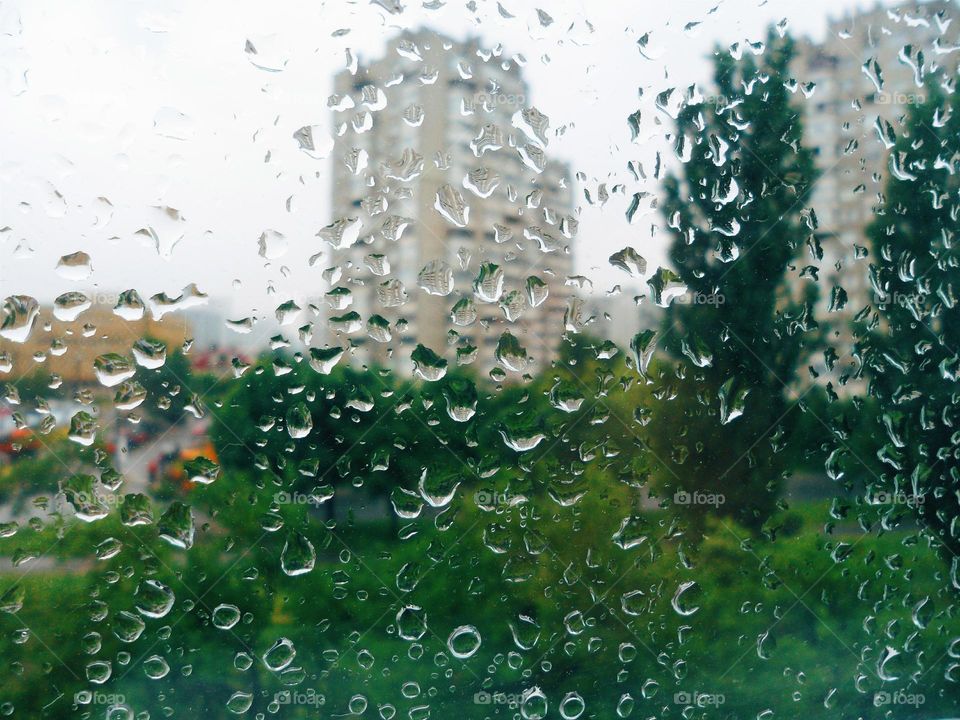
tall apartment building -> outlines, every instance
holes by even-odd
[[[496,365],[495,352],[503,332],[509,332],[529,354],[526,363],[514,353],[506,369],[534,371],[550,361],[562,333],[571,292],[566,280],[572,271],[571,243],[578,229],[568,168],[546,157],[550,131],[548,119],[533,108],[517,60],[505,58],[499,50],[485,51],[474,41],[461,43],[425,30],[404,33],[390,41],[383,58],[338,73],[330,103],[334,113],[333,224],[320,233],[333,248],[328,260],[327,335],[316,340],[349,349],[354,362],[380,364],[407,375],[414,370],[413,351],[421,344],[454,365],[472,363],[480,375]]]
[[[900,135],[902,122],[911,104],[923,99],[925,92],[920,67],[947,66],[955,78],[960,52],[950,50],[960,45],[960,7],[955,2],[913,2],[895,7],[882,7],[830,21],[824,43],[800,43],[794,77],[802,83],[816,83],[814,93],[801,104],[804,109],[805,145],[815,149],[820,176],[810,203],[817,212],[824,255],[820,273],[824,311],[829,305],[833,286],[842,287],[849,298],[845,308],[834,315],[839,329],[870,301],[866,270],[871,258],[856,248],[869,249],[866,233],[890,172],[889,151],[891,134]]]

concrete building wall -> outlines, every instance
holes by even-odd
[[[889,174],[889,151],[878,135],[878,127],[888,122],[897,134],[911,103],[924,98],[925,89],[919,84],[905,48],[923,52],[926,62],[949,66],[955,76],[960,53],[937,53],[935,46],[948,47],[959,44],[960,10],[953,2],[908,3],[894,8],[882,7],[830,21],[824,43],[800,43],[795,76],[802,83],[813,82],[817,85],[812,95],[803,102],[806,145],[816,149],[818,168],[821,174],[810,203],[817,211],[824,254],[821,270],[822,303],[825,309],[830,299],[829,289],[836,285],[843,287],[849,298],[845,311],[837,314],[841,324],[863,308],[869,300],[865,273],[870,260],[856,249],[869,247],[865,234]]]
[[[0,355],[13,366],[8,373],[0,375],[0,379],[15,382],[21,378],[37,373],[60,376],[64,382],[89,384],[97,381],[94,366],[95,359],[104,354],[115,353],[131,358],[131,346],[142,337],[162,341],[171,353],[182,345],[191,335],[190,326],[182,315],[175,313],[156,320],[147,314],[140,320],[126,320],[114,314],[111,307],[106,305],[94,305],[75,320],[65,321],[55,319],[52,308],[41,307],[32,331],[23,344],[0,339]]]
[[[477,347],[476,369],[483,374],[494,366],[494,349],[502,332],[509,329],[536,359],[531,369],[549,363],[563,329],[563,317],[570,291],[565,282],[572,269],[572,230],[565,237],[560,227],[576,229],[568,168],[549,159],[540,174],[525,165],[518,148],[530,141],[522,130],[512,126],[515,113],[530,106],[529,91],[515,62],[481,49],[474,41],[462,44],[427,31],[405,32],[390,43],[384,57],[335,78],[334,123],[339,135],[334,153],[333,219],[356,218],[363,224],[357,243],[331,252],[328,263],[342,272],[335,286],[351,290],[353,303],[343,311],[328,307],[328,319],[354,310],[365,327],[347,337],[334,323],[320,340],[343,346],[350,341],[355,362],[382,364],[406,374],[411,371],[410,353],[420,343],[456,365],[458,348]],[[504,277],[503,297],[514,290],[522,293],[528,276],[535,275],[549,286],[549,298],[537,308],[526,307],[518,320],[509,322],[497,303],[482,303],[471,289],[483,263],[498,264]],[[446,296],[430,295],[418,286],[418,273],[431,262],[445,263],[454,277],[455,290]],[[469,219],[459,228],[435,209],[438,190],[449,183],[469,207]],[[499,177],[499,185],[487,198],[480,198],[463,185],[464,176],[480,167]],[[479,319],[463,328],[450,322],[451,308],[464,297],[474,301]],[[390,320],[393,340],[384,344],[371,339],[365,325],[373,314]],[[399,241],[382,236],[383,221],[395,215],[410,220]],[[383,301],[384,283],[401,282],[407,301],[393,308]],[[479,152],[476,140],[485,130],[498,133],[501,148]],[[390,271],[379,277],[364,259],[371,254],[385,255]],[[525,230],[535,236],[549,233],[557,249],[543,254],[536,240],[525,236]],[[367,168],[354,173],[347,160],[361,150],[367,154]],[[495,225],[510,229],[512,239],[497,243]],[[417,155],[423,168],[411,170]]]

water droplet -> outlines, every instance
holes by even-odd
[[[470,208],[466,205],[460,192],[448,183],[441,186],[437,191],[434,207],[447,221],[458,227],[465,227],[469,221],[469,214]]]
[[[134,363],[131,359],[117,353],[108,353],[98,356],[94,361],[94,371],[99,382],[106,387],[113,387],[133,377],[136,370]]]
[[[166,616],[175,603],[175,596],[171,588],[156,580],[145,580],[140,583],[136,593],[137,597],[136,610],[146,617],[157,619]]]
[[[301,150],[315,160],[324,160],[329,157],[334,145],[333,138],[323,131],[319,125],[305,125],[293,134],[293,138],[297,143]]]
[[[459,476],[448,471],[425,469],[421,473],[418,488],[421,496],[431,507],[438,508],[447,506],[452,500],[460,483]]]
[[[454,378],[448,382],[444,389],[443,393],[446,403],[448,416],[456,422],[467,422],[475,415],[478,399],[476,386],[468,380],[460,378]]]
[[[244,714],[249,710],[253,702],[253,694],[242,691],[236,691],[231,695],[226,704],[228,711],[235,714]]]
[[[213,483],[219,477],[220,471],[220,466],[206,457],[201,455],[186,461],[184,464],[184,473],[189,481],[205,485]]]
[[[228,630],[235,626],[240,621],[241,613],[237,606],[229,604],[220,604],[213,610],[212,617],[212,624],[219,629]]]
[[[292,662],[296,655],[296,650],[292,641],[282,636],[263,654],[262,659],[266,666],[272,671],[277,672],[287,668]]]
[[[169,673],[170,669],[169,665],[165,659],[158,655],[153,655],[144,660],[143,665],[144,672],[148,678],[156,680],[161,679]]]
[[[68,280],[75,281],[80,281],[88,279],[92,272],[91,258],[87,253],[80,251],[62,256],[59,260],[56,267],[57,274]]]
[[[422,608],[415,605],[406,605],[396,614],[396,620],[399,637],[405,640],[413,642],[418,641],[423,637],[427,630],[426,614],[422,612]]]
[[[281,554],[281,567],[284,573],[290,576],[296,576],[308,573],[313,569],[316,558],[313,545],[305,536],[297,532],[291,532],[288,536]]]
[[[500,176],[496,172],[484,167],[480,167],[471,171],[464,176],[462,183],[465,188],[469,190],[477,196],[484,199],[489,198],[500,184],[501,180]]]
[[[313,421],[310,411],[305,404],[301,402],[294,405],[289,409],[286,415],[286,429],[291,438],[297,439],[307,437],[313,429]]]
[[[87,680],[92,683],[100,685],[106,683],[112,675],[112,665],[109,661],[101,660],[96,660],[89,662],[85,669]]]
[[[77,518],[86,522],[93,522],[105,518],[109,513],[109,509],[102,496],[98,494],[97,479],[91,475],[85,474],[75,474],[62,484],[62,489],[67,500],[74,509]]]
[[[82,293],[74,291],[62,294],[55,299],[53,313],[55,318],[64,322],[71,322],[75,320],[84,312],[92,306],[92,302],[87,296]]]
[[[653,299],[656,304],[661,307],[668,307],[674,299],[687,293],[688,289],[686,285],[677,274],[667,268],[659,267],[656,272],[647,282],[653,293]]]
[[[499,339],[495,352],[496,359],[502,366],[508,370],[520,373],[525,372],[530,365],[531,361],[527,354],[526,349],[522,346],[517,338],[509,332],[504,332]]]
[[[581,696],[575,692],[571,692],[566,694],[559,704],[559,711],[564,720],[575,720],[581,716],[585,709],[585,702]]]
[[[451,320],[456,326],[466,327],[471,325],[476,321],[478,314],[475,304],[468,298],[462,298],[453,307],[451,313]]]
[[[137,365],[149,370],[160,368],[165,364],[167,355],[167,349],[165,344],[160,341],[154,341],[144,338],[136,341],[132,347],[132,352]]]
[[[633,277],[640,277],[646,273],[647,263],[645,259],[632,247],[626,247],[609,257],[609,261],[612,266],[622,270]]]
[[[113,619],[112,630],[115,636],[123,642],[128,643],[133,643],[141,636],[146,627],[144,620],[138,616],[127,611],[120,611]]]
[[[548,707],[547,697],[539,687],[532,687],[527,689],[522,693],[520,707],[521,716],[526,720],[542,720],[547,717]]]
[[[22,295],[6,297],[0,310],[0,337],[16,343],[24,343],[29,337],[39,313],[39,304],[34,298]]]
[[[432,260],[420,272],[418,276],[418,285],[426,292],[431,295],[442,296],[449,295],[454,289],[454,278],[453,271],[447,263],[439,260]]]
[[[739,387],[739,381],[737,377],[733,376],[723,383],[718,392],[720,407],[720,420],[723,425],[728,424],[742,415],[745,410],[745,402],[750,389]]]
[[[681,583],[675,593],[671,601],[671,606],[675,612],[682,616],[688,616],[694,614],[700,606],[684,607],[681,601],[683,598],[684,594],[696,589],[697,585],[696,581],[686,581]]]
[[[158,522],[158,532],[160,537],[175,547],[182,549],[190,549],[193,545],[195,529],[192,508],[179,501],[174,501],[161,516]]]
[[[120,293],[114,308],[114,313],[123,319],[130,321],[140,320],[144,316],[145,310],[144,304],[138,293],[134,289],[129,289]]]
[[[466,659],[473,656],[481,646],[481,637],[479,632],[473,625],[462,625],[453,630],[449,636],[447,642],[447,646],[453,656],[458,659]]]
[[[446,374],[448,365],[447,361],[425,346],[418,344],[416,348],[411,355],[411,359],[414,365],[414,371],[416,375],[427,381],[437,381],[443,378]]]
[[[337,346],[328,348],[310,348],[309,351],[310,358],[309,362],[311,367],[317,372],[324,375],[330,374],[344,354],[343,348]]]
[[[890,682],[898,680],[899,676],[894,674],[891,664],[894,659],[901,655],[901,652],[890,646],[886,646],[877,659],[876,668],[877,674],[880,679],[885,682]]]
[[[536,276],[528,276],[525,286],[527,301],[531,308],[535,308],[541,305],[549,296],[549,286],[543,280]]]

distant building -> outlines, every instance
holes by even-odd
[[[548,363],[557,347],[572,289],[565,283],[572,269],[572,244],[577,228],[568,168],[545,157],[550,132],[547,118],[531,108],[527,87],[516,61],[483,49],[474,41],[463,44],[425,30],[404,33],[390,42],[385,57],[335,77],[335,95],[330,99],[337,136],[334,152],[333,204],[335,223],[320,233],[335,248],[327,261],[332,289],[321,302],[327,304],[327,337],[315,336],[313,344],[351,345],[356,362],[381,364],[408,375],[412,370],[411,352],[421,344],[453,365],[473,363],[481,374],[493,368],[495,349],[503,332],[509,331],[530,354],[529,371]]]
[[[161,320],[153,319],[148,311],[141,319],[124,319],[115,314],[111,305],[94,305],[71,320],[58,320],[50,307],[40,307],[32,329],[23,343],[0,338],[0,382],[19,379],[37,373],[59,376],[65,383],[97,383],[94,367],[94,360],[101,355],[116,353],[132,359],[131,348],[138,339],[147,338],[163,342],[170,352],[180,347],[191,334],[190,327],[180,314],[165,315]]]
[[[865,234],[890,172],[889,144],[893,134],[900,135],[901,123],[911,104],[923,100],[925,91],[917,69],[921,52],[928,70],[932,63],[951,66],[955,78],[958,54],[938,51],[959,45],[960,13],[955,2],[910,2],[897,7],[882,7],[830,21],[824,43],[801,42],[794,72],[799,83],[816,83],[811,96],[803,101],[805,145],[815,149],[817,167],[821,174],[810,202],[819,219],[819,236],[824,252],[820,276],[823,310],[830,306],[833,287],[841,287],[847,296],[847,306],[834,315],[840,328],[868,303],[867,265],[872,260],[856,248],[870,248]]]
[[[194,342],[193,346],[194,350],[206,351],[217,348],[238,344],[238,340],[244,337],[228,329],[226,324],[228,312],[218,303],[211,301],[203,307],[191,308],[183,311],[183,315],[190,327]]]
[[[584,306],[586,316],[592,319],[583,332],[600,339],[612,341],[623,350],[627,350],[632,339],[640,331],[646,329],[659,330],[662,323],[662,311],[653,304],[649,296],[649,288],[632,288],[628,287],[616,294],[599,293],[587,298]],[[637,302],[637,297],[642,297],[641,302]]]

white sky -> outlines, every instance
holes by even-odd
[[[606,264],[609,254],[631,244],[656,268],[664,248],[650,234],[654,213],[629,226],[623,214],[632,192],[657,192],[657,181],[635,184],[625,166],[631,158],[648,162],[671,119],[654,109],[653,98],[666,88],[710,81],[709,53],[715,43],[762,39],[767,25],[787,17],[792,34],[823,35],[828,15],[874,4],[855,0],[697,0],[668,2],[605,0],[500,0],[513,18],[503,18],[495,1],[477,0],[475,13],[461,0],[450,0],[439,10],[424,10],[418,0],[406,0],[404,13],[394,16],[366,0],[275,2],[224,0],[143,2],[100,0],[1,0],[0,9],[0,230],[0,297],[25,293],[46,301],[67,290],[110,291],[134,287],[145,297],[162,290],[174,294],[191,282],[213,296],[228,296],[231,315],[266,314],[291,297],[301,304],[328,289],[319,276],[326,263],[308,267],[307,258],[324,248],[315,231],[330,222],[328,175],[331,161],[312,159],[299,150],[291,134],[303,125],[331,125],[326,102],[333,74],[344,67],[346,47],[366,58],[378,57],[384,39],[403,29],[427,25],[457,37],[478,33],[487,47],[503,43],[505,56],[524,54],[532,103],[551,118],[551,129],[568,126],[564,136],[551,139],[547,156],[565,159],[592,182],[626,183],[626,193],[613,196],[603,209],[584,205],[576,254],[578,271],[594,280],[598,291],[628,278]],[[59,256],[79,249],[91,254],[95,273],[79,284],[54,272]],[[258,236],[267,228],[282,232],[290,240],[287,254],[271,262],[258,256]],[[640,106],[649,140],[632,145],[626,117]],[[255,67],[243,49],[248,38],[257,48],[259,61],[283,66],[279,73]],[[653,61],[640,56],[636,40],[648,31],[659,56]],[[149,224],[161,235],[162,253],[134,233]],[[538,5],[556,20],[543,30],[535,18]],[[178,208],[185,221],[169,221],[157,206]]]

